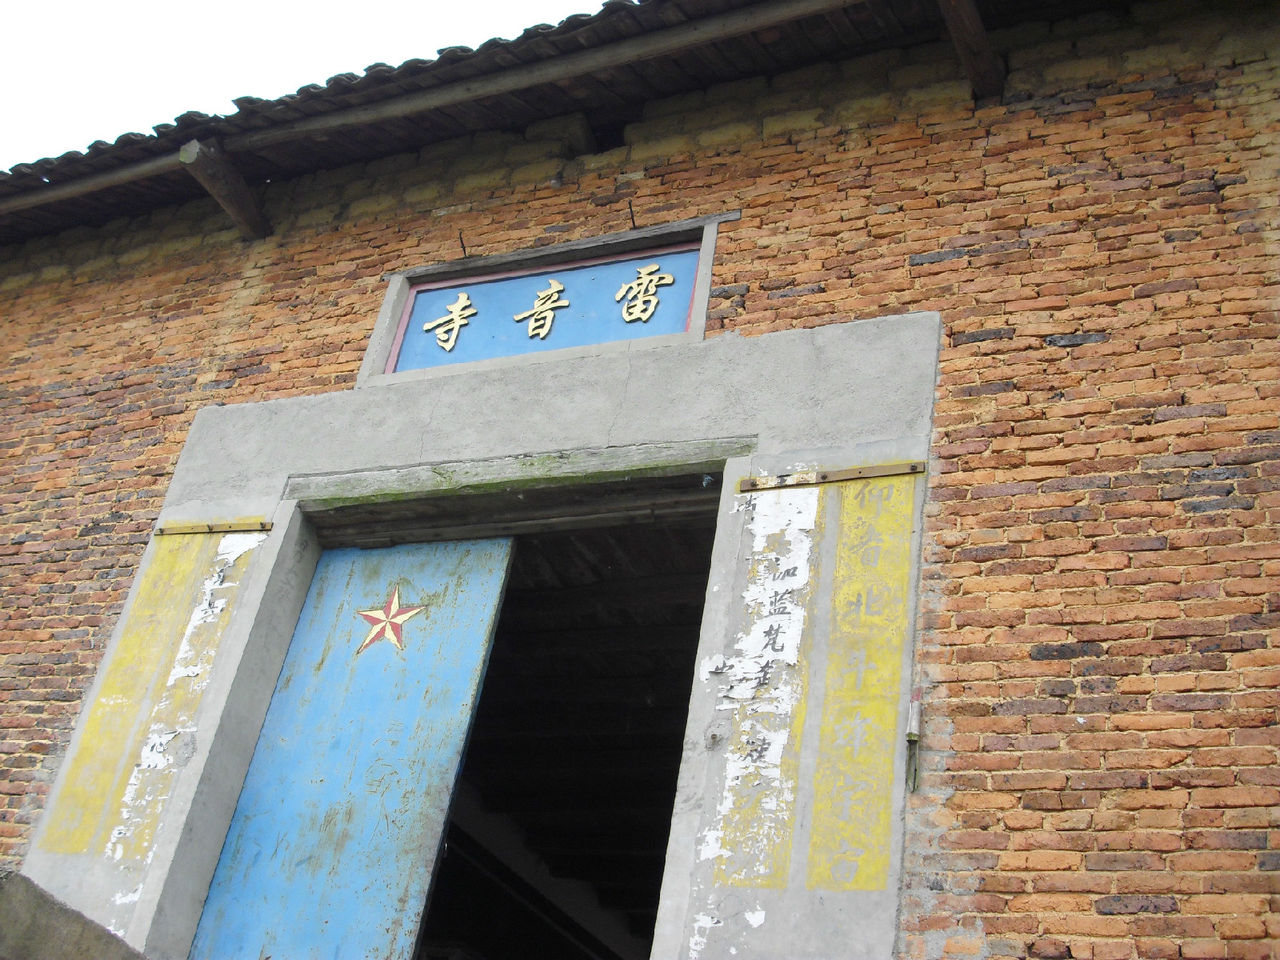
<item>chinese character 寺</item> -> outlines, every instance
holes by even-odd
[[[656,293],[657,287],[674,283],[672,275],[664,273],[657,273],[660,264],[655,263],[637,269],[637,279],[619,288],[614,301],[621,301],[625,295],[626,301],[622,307],[622,315],[625,322],[630,323],[636,321],[647,322],[659,306],[659,298]]]
[[[470,322],[467,318],[477,315],[477,311],[472,305],[467,293],[460,292],[457,299],[446,308],[450,312],[445,316],[424,323],[423,330],[427,332],[435,330],[437,345],[447,352],[452,350],[455,345],[460,328]]]
[[[529,329],[528,334],[530,338],[536,336],[545,340],[550,331],[554,317],[553,310],[571,305],[569,301],[560,299],[559,294],[566,288],[557,281],[551,278],[548,289],[538,292],[534,308],[512,317],[517,323],[528,319]]]

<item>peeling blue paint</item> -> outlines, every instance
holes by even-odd
[[[272,957],[398,958],[410,956],[465,739],[485,664],[511,551],[509,539],[397,546],[380,550],[336,549],[323,554],[291,643],[226,840],[190,955],[193,960]],[[360,612],[387,608],[395,590],[401,607],[424,607],[401,624],[402,649],[385,637],[356,652],[371,634],[371,623]]]

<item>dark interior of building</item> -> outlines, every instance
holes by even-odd
[[[658,509],[643,518],[518,535],[505,598],[420,937],[417,960],[628,960],[647,957],[652,939],[710,562],[719,478],[696,478],[700,508],[680,507],[674,517]]]

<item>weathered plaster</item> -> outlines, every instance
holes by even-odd
[[[742,597],[747,618],[728,655],[718,654],[701,663],[702,682],[714,685],[731,740],[726,753],[723,791],[716,804],[716,823],[702,834],[698,858],[714,861],[716,885],[779,888],[787,884],[794,830],[800,734],[803,725],[807,668],[801,657],[807,610],[814,586],[814,541],[818,520],[818,487],[745,496],[738,505],[748,512],[747,578]]]
[[[695,685],[654,956],[698,960],[782,956],[820,960],[833,957],[885,958],[893,951],[900,874],[908,686],[918,527],[924,492],[922,477],[908,473],[798,488],[780,488],[725,498],[716,543],[728,540],[735,551],[713,559],[712,585],[704,618],[700,676]],[[786,472],[757,458],[727,464],[726,476]]]
[[[175,782],[196,751],[198,710],[212,670],[213,660],[252,550],[265,539],[265,534],[235,533],[159,537],[154,540],[127,619],[100,676],[72,751],[62,769],[55,795],[26,866],[26,873],[38,879],[113,888],[109,901],[93,918],[122,936],[141,896],[142,883],[155,852],[155,835]],[[67,875],[69,861],[78,865]]]

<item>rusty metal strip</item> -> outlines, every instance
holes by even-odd
[[[154,531],[155,535],[172,535],[247,532],[264,532],[272,530],[272,522],[261,518],[247,518],[238,520],[207,523],[195,522],[168,524],[156,527]]]
[[[839,470],[810,470],[772,476],[745,477],[738,483],[738,493],[745,493],[763,490],[817,485],[855,479],[908,474],[924,474],[925,462],[913,461]]]

